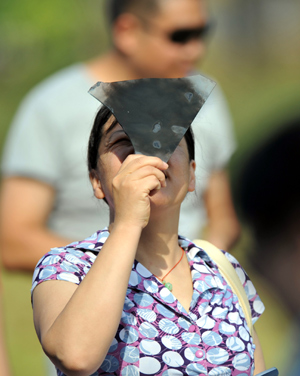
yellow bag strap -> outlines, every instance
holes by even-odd
[[[253,327],[252,320],[251,311],[248,299],[244,288],[233,266],[221,250],[212,244],[207,241],[199,239],[192,241],[198,246],[202,248],[211,258],[217,265],[222,275],[230,286],[238,298],[240,304],[244,313],[251,335],[253,334]]]

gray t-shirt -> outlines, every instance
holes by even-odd
[[[76,64],[53,75],[35,87],[24,99],[16,115],[8,135],[2,159],[2,175],[29,177],[52,185],[56,192],[55,204],[49,218],[49,228],[58,234],[76,240],[83,238],[108,225],[108,209],[106,204],[94,198],[87,171],[86,161],[88,139],[95,115],[99,107],[100,103],[86,92],[95,83],[83,64]],[[216,88],[199,114],[193,125],[196,141],[197,193],[189,193],[182,206],[180,221],[180,232],[192,239],[197,237],[206,220],[206,215],[202,195],[207,185],[208,176],[212,170],[221,169],[226,165],[235,148],[235,144],[230,116],[220,89]]]

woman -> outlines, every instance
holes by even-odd
[[[89,173],[95,197],[106,201],[110,210],[110,220],[109,227],[80,242],[73,243],[66,247],[52,249],[38,264],[33,277],[33,302],[35,327],[44,350],[59,370],[58,375],[136,375],[140,374],[163,375],[252,375],[255,361],[255,374],[264,369],[263,358],[257,337],[253,341],[237,300],[212,260],[189,240],[177,235],[180,206],[186,194],[195,189],[195,174],[194,149],[192,133],[189,129],[167,163],[156,157],[135,154],[131,141],[108,108],[103,107],[98,113],[90,136],[88,157]],[[261,314],[255,310],[255,305],[260,302],[254,288],[250,288],[250,302],[254,322]],[[252,284],[232,256],[233,264],[243,276],[248,287]]]

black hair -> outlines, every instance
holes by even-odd
[[[99,110],[95,118],[93,126],[90,135],[88,146],[88,153],[87,157],[88,163],[88,168],[89,174],[97,170],[97,164],[99,157],[99,148],[101,140],[103,133],[102,131],[104,126],[113,115],[111,111],[105,106],[102,106]],[[184,136],[187,144],[188,152],[190,161],[195,159],[195,153],[194,136],[191,127],[189,127],[186,132]],[[118,121],[114,118],[113,124]]]
[[[127,12],[134,14],[138,17],[144,20],[153,15],[158,11],[159,7],[159,0],[107,0],[106,5],[106,11],[110,25],[113,25],[117,18],[122,14]]]
[[[300,217],[300,180],[298,175],[300,155],[300,117],[284,124],[272,137],[261,143],[251,155],[241,169],[237,183],[237,197],[241,212],[243,218],[253,231],[256,239],[259,243],[268,242],[278,236],[284,236]]]
[[[88,168],[89,174],[93,171],[97,170],[97,164],[99,157],[99,148],[102,136],[102,130],[104,126],[108,121],[112,115],[112,113],[107,107],[103,106],[99,109],[96,115],[90,135],[88,145],[88,155],[87,153]],[[117,121],[115,118],[114,122],[116,123]]]

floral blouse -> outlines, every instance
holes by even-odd
[[[244,376],[253,375],[254,365],[254,344],[242,310],[235,294],[219,272],[216,265],[203,250],[184,237],[179,236],[179,245],[185,250],[190,266],[194,290],[189,312],[187,312],[176,298],[153,274],[137,261],[133,264],[120,324],[103,363],[94,375],[116,375],[129,376],[146,375],[179,376],[183,375],[196,376],[202,375],[219,376]],[[54,248],[39,261],[34,272],[32,290],[43,281],[52,280],[62,280],[80,284],[88,272],[109,235],[109,230],[105,229],[82,241],[76,242],[62,248]],[[231,261],[244,287],[250,303],[253,324],[264,311],[264,306],[249,278],[235,258],[226,252],[226,257]],[[63,376],[62,372],[58,370],[58,375]]]

